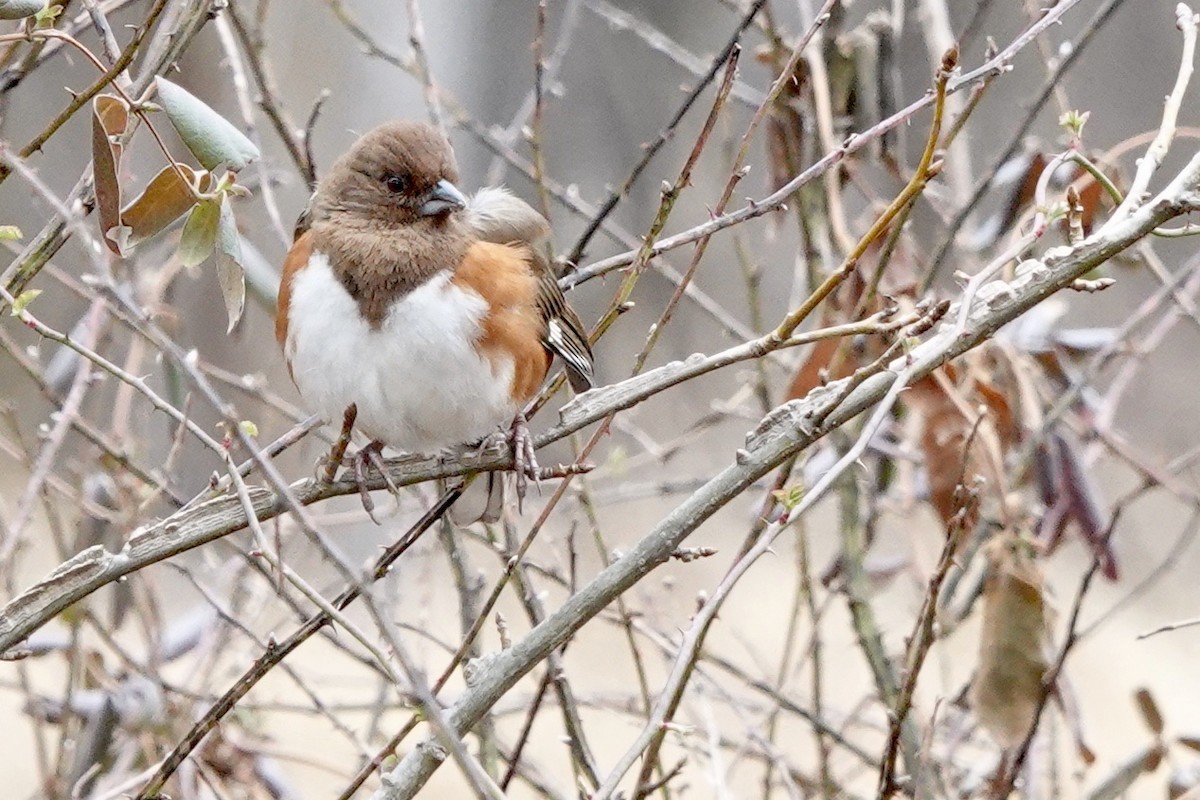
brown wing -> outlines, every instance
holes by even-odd
[[[529,263],[537,279],[536,306],[544,327],[541,335],[543,346],[563,361],[573,388],[576,392],[587,391],[593,384],[593,358],[584,326],[578,316],[568,304],[541,250],[541,243],[550,237],[549,224],[540,213],[502,187],[488,187],[476,193],[468,206],[466,219],[469,226],[485,241],[518,247],[529,252]]]
[[[533,257],[533,267],[539,272],[538,281],[537,306],[546,326],[542,337],[546,347],[564,363],[573,390],[578,393],[588,390],[594,385],[594,362],[585,327],[578,315],[568,303],[552,271],[541,254],[534,252]]]

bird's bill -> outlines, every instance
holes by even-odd
[[[422,216],[432,216],[465,208],[467,204],[467,198],[450,181],[440,180],[433,188],[425,198],[417,212]]]

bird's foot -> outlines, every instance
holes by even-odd
[[[445,455],[446,461],[460,462],[466,459],[485,459],[489,456],[495,456],[501,454],[509,443],[511,436],[510,432],[506,430],[497,430],[481,439],[471,443],[452,448]]]
[[[524,413],[519,411],[515,416],[508,435],[514,459],[515,482],[519,511],[525,497],[528,481],[532,480],[536,486],[540,482],[541,471],[537,461],[532,437]]]
[[[374,513],[375,506],[370,494],[367,478],[368,469],[373,468],[380,473],[391,495],[399,497],[399,490],[387,471],[381,452],[385,445],[382,441],[374,440],[358,450],[353,456],[346,456],[357,415],[357,404],[352,404],[344,411],[342,427],[339,436],[327,454],[320,458],[317,465],[319,483],[328,484],[334,482],[339,468],[345,467],[351,470],[358,487],[363,507],[374,523],[380,524]]]
[[[374,502],[370,495],[367,479],[368,468],[374,468],[382,477],[389,492],[395,497],[399,498],[399,489],[396,485],[387,471],[381,452],[385,445],[378,440],[374,440],[358,450],[351,460],[351,464],[358,487],[363,508],[375,524],[380,524],[374,513]]]

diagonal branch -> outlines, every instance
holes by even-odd
[[[885,397],[902,372],[910,381],[926,375],[946,361],[984,342],[1002,326],[1141,238],[1164,221],[1197,206],[1200,196],[1200,153],[1161,195],[1109,230],[1072,248],[1057,248],[1039,265],[989,295],[995,302],[977,304],[964,329],[948,324],[884,372],[868,378],[838,404],[843,381],[833,382],[779,408],[767,416],[732,463],[660,522],[658,526],[512,647],[476,662],[466,691],[447,716],[459,732],[468,729],[524,675],[618,596],[671,557],[671,553],[709,517],[765,474]],[[401,800],[414,797],[445,757],[429,740],[408,753],[384,779],[384,786],[375,796],[375,800]]]

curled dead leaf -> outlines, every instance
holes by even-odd
[[[120,216],[122,231],[117,240],[124,253],[141,242],[156,235],[190,210],[196,203],[196,195],[189,186],[185,184],[185,179],[202,192],[210,190],[212,181],[210,173],[202,171],[198,172],[183,164],[176,164],[177,169],[170,166],[164,168],[151,180],[142,193],[123,209]]]
[[[121,251],[116,241],[110,237],[110,231],[120,225],[121,191],[118,173],[123,149],[123,138],[128,129],[129,119],[129,109],[124,100],[114,95],[102,94],[93,99],[92,141],[93,173],[97,212],[104,242],[113,253],[120,255]]]
[[[983,621],[981,633],[979,661],[971,688],[971,703],[979,723],[1005,749],[1019,746],[1032,728],[1043,697],[1043,679],[1048,666],[1046,655],[1047,631],[1043,581],[1032,547],[1013,532],[1001,531],[987,545],[988,572],[983,595]]]

